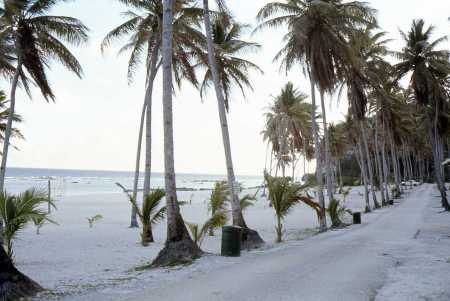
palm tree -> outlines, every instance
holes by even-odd
[[[301,194],[307,187],[307,185],[301,185],[293,183],[289,178],[283,177],[273,177],[265,173],[265,180],[269,191],[268,196],[274,210],[277,219],[276,230],[277,237],[276,240],[277,243],[282,242],[282,238],[284,230],[282,223],[286,216],[291,212],[294,207],[302,201],[308,205],[312,205],[309,198],[301,196]]]
[[[446,50],[436,50],[446,40],[445,36],[432,41],[432,37],[434,30],[433,25],[426,28],[424,20],[413,20],[409,33],[401,32],[405,45],[401,52],[395,53],[400,62],[394,66],[399,78],[404,77],[411,73],[410,82],[410,86],[414,92],[415,100],[422,108],[427,116],[426,121],[429,143],[432,145],[435,174],[437,185],[441,195],[442,206],[447,210],[450,210],[450,206],[446,197],[446,190],[444,184],[441,155],[442,138],[448,124],[448,106],[447,102],[448,96],[444,87],[444,82],[450,74],[450,61],[449,63],[450,52]]]
[[[18,232],[35,219],[42,218],[50,222],[54,223],[48,216],[47,211],[40,209],[41,205],[49,203],[48,197],[46,193],[32,189],[24,192],[16,196],[3,193],[0,196],[0,217],[4,224],[4,228],[2,234],[8,256],[12,259],[13,257],[13,239],[17,236]],[[50,204],[54,206],[51,200],[50,200]]]
[[[214,188],[211,193],[208,205],[208,212],[210,212],[212,217],[220,212],[224,214],[225,218],[224,219],[224,226],[226,223],[228,218],[226,214],[227,208],[227,204],[230,193],[227,182],[223,181],[219,181],[215,183]],[[209,236],[214,236],[214,229],[210,227],[209,232]]]
[[[200,247],[207,232],[214,232],[215,229],[222,227],[227,223],[227,217],[226,212],[222,211],[218,211],[210,217],[202,226],[194,223],[190,223],[186,222],[195,244],[200,248]]]
[[[280,94],[274,98],[274,103],[270,106],[269,111],[265,115],[266,119],[265,128],[263,132],[264,139],[268,141],[272,146],[272,150],[277,156],[278,161],[277,168],[281,166],[283,178],[285,175],[285,167],[286,163],[292,163],[293,171],[294,176],[295,158],[295,152],[302,153],[307,158],[307,150],[310,146],[312,141],[311,134],[312,129],[311,114],[311,104],[305,102],[307,96],[294,88],[293,84],[289,82],[282,90]]]
[[[238,24],[227,24],[230,18],[225,5],[224,0],[215,0],[224,16],[212,25],[210,17],[209,0],[203,0],[204,20],[207,42],[207,66],[209,67],[205,76],[203,87],[206,87],[209,81],[212,81],[218,103],[218,108],[227,170],[228,184],[231,192],[233,224],[244,228],[243,241],[241,245],[245,249],[258,247],[263,244],[263,240],[256,231],[249,229],[245,222],[239,203],[238,193],[235,186],[235,179],[226,111],[228,104],[228,98],[231,82],[235,83],[242,89],[243,85],[250,86],[247,76],[248,69],[260,69],[252,63],[234,56],[246,49],[258,47],[256,44],[245,42],[239,39],[242,26]]]
[[[162,266],[186,262],[190,262],[201,255],[202,251],[192,240],[181,215],[176,193],[176,186],[174,160],[173,125],[172,104],[172,91],[173,87],[172,82],[173,28],[173,14],[174,2],[171,0],[164,0],[163,5],[162,57],[163,77],[163,110],[164,132],[164,152],[165,174],[166,208],[167,206],[167,239],[164,247],[153,262],[152,265],[157,266]]]
[[[16,65],[12,83],[10,99],[10,110],[5,133],[0,171],[0,192],[4,192],[4,184],[9,145],[12,132],[13,117],[15,112],[16,92],[20,78],[24,87],[28,87],[24,74],[25,69],[40,90],[46,100],[54,100],[55,97],[47,79],[45,67],[51,59],[55,58],[71,71],[81,78],[82,74],[82,68],[78,61],[65,46],[62,41],[75,45],[79,45],[87,41],[87,28],[77,19],[64,16],[53,16],[47,14],[55,5],[63,1],[33,0],[25,0],[21,1],[6,1],[0,11],[4,34],[8,37],[13,48],[13,54],[16,61]]]
[[[160,206],[161,202],[165,195],[164,190],[160,189],[156,189],[148,194],[146,196],[142,204],[142,208],[140,208],[135,198],[128,191],[124,186],[119,183],[115,183],[124,191],[138,216],[142,225],[141,242],[143,246],[147,246],[149,243],[154,242],[152,227],[156,225],[162,221],[165,217],[166,213],[166,206]]]
[[[124,37],[129,37],[128,42],[120,49],[119,53],[131,51],[128,66],[128,79],[131,84],[135,74],[140,64],[144,61],[146,66],[146,83],[144,101],[140,121],[133,188],[133,199],[137,199],[142,141],[145,121],[145,164],[143,190],[143,202],[150,191],[151,163],[152,154],[151,150],[152,140],[152,99],[155,79],[161,65],[161,47],[163,4],[161,0],[117,0],[142,13],[140,14],[129,10],[123,14],[129,19],[108,33],[104,39],[101,46],[102,52],[116,40],[120,40]],[[174,28],[173,72],[179,86],[183,78],[196,85],[197,81],[193,68],[187,59],[192,55],[192,51],[204,44],[204,36],[199,30],[199,21],[203,11],[194,7],[191,0],[176,1],[173,24]],[[132,205],[131,227],[137,227],[136,211]]]

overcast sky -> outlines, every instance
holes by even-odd
[[[81,81],[56,64],[52,65],[49,76],[57,98],[55,103],[46,103],[35,90],[32,100],[20,92],[16,109],[26,120],[20,127],[26,137],[26,141],[15,141],[21,150],[10,151],[9,166],[26,167],[117,170],[132,170],[134,165],[138,126],[144,91],[143,72],[139,73],[133,85],[128,85],[126,75],[127,55],[117,57],[114,47],[103,56],[98,46],[106,33],[123,21],[120,13],[127,9],[113,0],[79,0],[57,6],[53,14],[68,15],[81,19],[91,30],[89,45],[73,50],[83,65],[85,76]],[[283,30],[270,30],[249,38],[263,45],[262,51],[246,56],[264,70],[264,75],[252,74],[251,81],[255,89],[247,92],[245,99],[240,93],[234,93],[229,120],[232,149],[236,174],[260,175],[264,167],[266,149],[260,135],[264,122],[263,115],[272,99],[272,95],[276,94],[289,79],[304,91],[308,92],[308,83],[299,72],[293,72],[287,76],[279,71],[279,65],[271,62],[281,45]],[[176,172],[225,174],[225,168],[216,101],[211,93],[203,104],[197,91],[186,84],[174,99],[174,127]],[[450,34],[450,0],[374,0],[368,2],[378,10],[379,23],[384,30],[390,32],[390,38],[398,39],[398,29],[408,30],[413,18],[423,18],[437,27],[436,36]],[[153,144],[153,171],[163,171],[163,145],[162,126],[161,77],[156,82],[154,99]],[[257,11],[269,0],[228,0],[229,6],[239,21],[254,24]],[[338,106],[334,101],[327,109],[331,110],[332,120],[338,120],[345,109],[345,102]],[[8,93],[10,88],[7,83],[2,82],[0,87]],[[399,42],[392,42],[391,48],[401,47]]]

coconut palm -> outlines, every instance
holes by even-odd
[[[226,212],[222,211],[218,211],[213,215],[201,226],[199,224],[191,223],[186,222],[190,232],[195,244],[200,248],[200,247],[207,232],[214,232],[214,230],[221,227],[225,225],[227,221],[227,217]]]
[[[227,221],[227,213],[226,215],[227,207],[227,202],[228,204],[230,194],[227,182],[223,181],[217,181],[211,193],[210,198],[208,204],[208,211],[211,215],[211,217],[215,215],[221,211],[225,216],[224,221],[224,226]],[[209,231],[209,235],[212,236],[214,235],[214,229],[210,227]]]
[[[282,238],[284,230],[282,222],[285,218],[292,210],[296,205],[300,203],[300,194],[307,186],[292,183],[289,178],[283,177],[273,177],[267,174],[265,176],[265,180],[267,184],[268,192],[268,198],[272,206],[275,211],[276,219],[277,219],[276,230],[277,237],[276,238],[276,242],[282,242]]]
[[[172,83],[173,25],[173,7],[174,2],[171,0],[163,0],[163,21],[162,44],[163,92],[163,110],[164,132],[164,154],[166,199],[167,217],[167,236],[165,246],[160,252],[152,264],[155,266],[163,266],[185,262],[189,262],[200,256],[202,252],[198,246],[192,240],[181,215],[179,205],[177,201],[174,159],[173,126],[172,103],[172,91],[173,87]]]
[[[54,223],[49,217],[47,211],[40,209],[41,205],[49,203],[48,195],[44,192],[33,189],[30,189],[16,196],[5,193],[0,194],[0,217],[4,224],[3,234],[5,248],[8,255],[11,259],[13,256],[13,241],[21,230],[22,230],[31,222],[35,219],[43,218],[47,221]],[[50,204],[54,206],[53,202],[50,200]]]
[[[426,121],[429,142],[432,146],[435,174],[437,185],[441,195],[442,206],[447,210],[450,210],[450,206],[446,197],[441,161],[442,138],[448,127],[448,109],[447,96],[444,86],[444,80],[449,76],[450,72],[449,51],[436,49],[446,40],[446,37],[442,37],[435,40],[431,40],[434,30],[433,26],[426,27],[424,20],[414,20],[409,32],[401,32],[405,45],[401,51],[395,53],[400,62],[394,66],[399,78],[404,77],[410,74],[410,86],[414,92],[414,97],[417,104],[421,106],[427,116]]]
[[[237,85],[242,90],[244,86],[251,87],[248,78],[248,70],[253,69],[260,70],[257,66],[250,62],[238,57],[243,51],[260,47],[256,44],[247,42],[240,40],[241,32],[244,27],[237,23],[232,22],[227,10],[224,0],[215,0],[221,12],[222,16],[212,25],[209,6],[209,0],[203,0],[204,22],[207,41],[207,60],[203,59],[203,64],[207,66],[207,71],[203,83],[203,91],[212,81],[218,103],[218,107],[227,171],[228,183],[231,192],[233,224],[244,228],[245,234],[241,237],[246,238],[242,243],[242,247],[247,249],[257,247],[263,244],[263,241],[257,232],[248,228],[245,222],[239,203],[238,193],[235,186],[235,178],[226,111],[229,104],[228,99],[232,84]]]
[[[307,96],[294,88],[293,84],[289,82],[282,90],[280,94],[274,98],[274,103],[270,106],[269,110],[265,115],[266,119],[265,128],[263,132],[264,137],[272,146],[272,150],[277,156],[278,163],[276,167],[281,167],[283,178],[285,175],[285,165],[290,162],[294,170],[295,165],[295,153],[303,153],[303,156],[307,156],[307,149],[310,145],[312,140],[311,137],[311,104],[306,102]]]
[[[87,33],[88,29],[78,20],[72,17],[47,15],[54,6],[63,1],[33,0],[24,0],[22,1],[5,1],[0,10],[4,34],[10,39],[16,64],[11,88],[10,103],[10,114],[6,126],[0,171],[0,191],[3,191],[10,139],[12,134],[13,117],[15,112],[16,92],[20,78],[23,86],[28,87],[23,73],[26,70],[37,86],[46,100],[54,100],[55,96],[47,79],[46,69],[51,59],[56,59],[65,67],[79,77],[82,77],[82,68],[78,61],[63,43],[63,41],[76,46],[86,42],[88,38]]]
[[[143,201],[150,192],[151,161],[152,155],[151,149],[152,141],[152,99],[155,79],[161,65],[161,45],[163,6],[162,0],[116,0],[137,11],[129,10],[123,14],[129,19],[108,33],[104,39],[101,46],[102,52],[115,41],[128,37],[126,44],[120,49],[119,54],[126,52],[131,52],[128,64],[128,81],[132,82],[140,64],[145,61],[146,71],[146,83],[144,101],[140,121],[133,188],[133,198],[137,199],[141,151],[145,120],[145,164],[143,190]],[[174,7],[173,34],[174,45],[173,58],[173,72],[179,86],[182,80],[186,79],[192,83],[197,84],[193,68],[188,58],[192,56],[192,51],[204,44],[204,36],[199,30],[199,21],[203,11],[193,6],[194,1],[188,0],[177,0]],[[136,212],[132,206],[131,227],[137,227]]]
[[[160,222],[165,218],[166,212],[166,206],[160,206],[161,202],[165,195],[165,191],[161,189],[157,189],[146,195],[146,197],[142,204],[142,208],[140,208],[136,200],[133,195],[129,193],[127,189],[122,185],[120,183],[116,183],[124,192],[137,213],[138,216],[142,225],[141,242],[143,246],[147,246],[149,243],[154,242],[152,227]]]

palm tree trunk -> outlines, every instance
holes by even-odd
[[[371,209],[369,201],[369,196],[368,181],[369,183],[367,172],[367,167],[365,161],[364,163],[364,158],[362,145],[361,138],[359,138],[357,142],[357,144],[359,155],[359,159],[362,177],[363,177],[364,189],[364,193],[365,201],[366,205],[365,212],[371,212]]]
[[[397,162],[397,159],[396,150],[393,138],[390,130],[388,130],[388,139],[390,143],[391,156],[393,168],[395,184],[398,191],[402,192],[402,189],[400,184],[400,180]]]
[[[24,275],[15,268],[13,263],[7,255],[2,247],[0,245],[0,300],[17,300],[34,296],[37,293],[43,289],[35,282]]]
[[[173,0],[163,0],[163,38],[162,42],[163,70],[163,111],[164,133],[164,154],[165,176],[166,204],[167,209],[166,213],[167,219],[167,236],[165,245],[151,265],[155,266],[164,266],[189,262],[199,257],[203,253],[200,249],[192,240],[181,215],[176,193],[176,185],[174,159],[173,124],[172,99],[172,71],[173,13]]]
[[[10,97],[10,105],[8,117],[4,137],[2,156],[1,164],[0,169],[0,193],[4,193],[4,187],[6,172],[6,167],[7,163],[8,153],[13,126],[13,119],[15,111],[16,96],[16,92],[19,80],[20,75],[22,71],[22,60],[19,55],[18,64],[13,78]],[[1,234],[3,231],[3,223],[0,219],[0,248],[3,241],[3,235]]]
[[[213,81],[218,104],[219,115],[222,133],[225,155],[227,169],[228,183],[232,196],[232,209],[233,225],[244,227],[247,227],[244,220],[241,210],[238,195],[235,186],[235,178],[231,152],[230,140],[229,135],[228,125],[225,108],[225,102],[222,88],[220,84],[216,62],[213,41],[208,0],[203,0],[204,18],[205,28],[207,40],[208,54],[208,62],[210,66]]]
[[[326,180],[329,203],[333,200],[333,185],[331,173],[331,155],[329,139],[328,126],[327,121],[325,104],[324,99],[324,93],[322,90],[320,94],[321,100],[322,117],[323,123],[324,132],[325,148],[325,153],[326,175]]]
[[[441,204],[446,210],[450,210],[449,204],[447,200],[445,186],[442,178],[441,165],[441,161],[439,157],[437,132],[436,127],[432,125],[430,120],[427,117],[428,123],[428,131],[429,139],[431,143],[433,156],[435,176],[436,180],[436,183],[441,195]]]
[[[385,187],[386,200],[388,201],[390,200],[389,193],[388,179],[389,175],[389,169],[387,165],[386,154],[386,140],[387,138],[384,123],[384,119],[383,122],[383,132],[384,134],[382,146],[382,159],[383,175],[384,179]]]
[[[378,175],[380,186],[382,201],[382,205],[387,205],[388,201],[385,197],[385,192],[384,194],[385,186],[384,178],[383,174],[383,170],[380,158],[380,149],[379,145],[378,128],[378,113],[375,119],[375,147],[375,157],[378,169]]]
[[[137,200],[138,185],[140,172],[140,161],[143,136],[144,122],[145,120],[146,128],[146,149],[144,181],[143,194],[143,198],[150,193],[151,160],[151,127],[152,99],[154,82],[159,66],[157,66],[158,54],[159,45],[155,45],[151,55],[151,60],[145,95],[144,102],[141,114],[139,133],[135,167],[135,171],[132,197]],[[138,228],[136,207],[132,206],[132,210],[130,228]]]
[[[372,197],[374,205],[374,208],[380,208],[380,206],[377,200],[376,193],[376,189],[374,179],[372,164],[371,158],[368,145],[367,132],[367,128],[365,125],[365,121],[361,121],[360,123],[360,127],[364,148],[365,152],[368,171],[370,181]]]
[[[152,99],[154,83],[159,67],[157,64],[158,60],[160,44],[157,40],[154,46],[153,44],[153,48],[151,56],[150,69],[145,97],[145,102],[147,103],[146,118],[146,138],[145,142],[146,146],[145,163],[145,167],[143,189],[143,201],[150,192],[151,165],[152,151],[151,147],[152,145]]]
[[[313,134],[315,145],[316,169],[317,193],[319,200],[319,204],[322,210],[320,219],[319,220],[319,225],[320,231],[326,231],[327,227],[325,210],[325,201],[323,191],[322,163],[320,151],[320,142],[317,122],[316,117],[316,105],[315,88],[315,84],[310,74],[311,91],[312,107],[312,126]]]
[[[132,196],[135,201],[137,198],[138,183],[139,179],[140,171],[140,162],[142,142],[144,124],[147,105],[147,104],[146,100],[144,102],[141,114],[140,125],[138,137],[137,153],[136,156],[135,170],[133,186],[133,191]],[[130,228],[138,228],[137,216],[137,212],[136,207],[132,205]]]
[[[216,95],[218,103],[218,108],[226,162],[228,183],[232,198],[232,213],[233,225],[239,226],[244,228],[244,233],[242,236],[242,242],[241,247],[247,249],[260,247],[264,242],[257,232],[248,228],[245,222],[240,205],[240,202],[238,192],[235,186],[236,183],[232,159],[231,148],[227,118],[225,108],[225,102],[223,94],[223,90],[220,83],[216,62],[214,48],[212,33],[212,28],[210,19],[209,0],[203,0],[204,20],[207,40],[208,56],[208,62],[210,67]]]
[[[4,191],[4,186],[8,153],[12,131],[13,121],[13,117],[15,112],[16,96],[16,92],[22,68],[22,61],[19,56],[18,64],[13,78],[11,89],[10,100],[10,105],[8,118],[4,136],[4,140],[3,147],[1,164],[0,169],[0,192],[3,193]]]

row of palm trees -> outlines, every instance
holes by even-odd
[[[404,34],[405,45],[402,51],[395,53],[399,63],[392,66],[387,59],[386,39],[377,27],[374,10],[365,3],[356,1],[328,0],[318,1],[286,0],[265,5],[257,15],[259,24],[255,31],[286,25],[285,44],[276,57],[287,71],[301,66],[311,85],[311,104],[305,103],[305,96],[289,84],[275,100],[272,114],[267,115],[266,139],[272,143],[283,177],[286,164],[297,162],[299,152],[308,158],[315,157],[317,166],[316,178],[319,203],[322,213],[318,214],[321,231],[326,231],[324,183],[322,173],[324,169],[329,202],[334,200],[334,166],[344,153],[335,132],[348,135],[349,147],[358,159],[365,188],[367,210],[372,209],[368,199],[371,193],[374,208],[379,206],[376,194],[377,185],[382,191],[382,199],[388,199],[388,181],[391,174],[399,191],[402,173],[404,178],[427,173],[429,158],[419,148],[429,142],[436,180],[441,193],[443,206],[448,209],[441,162],[444,156],[444,142],[448,133],[448,80],[450,72],[449,54],[446,50],[435,50],[444,39],[431,41],[432,27],[426,29],[423,21],[415,21],[410,31]],[[226,112],[229,108],[230,90],[236,85],[242,89],[251,86],[248,75],[251,70],[260,70],[252,63],[239,57],[247,49],[257,49],[259,45],[243,41],[240,34],[245,27],[233,19],[223,0],[215,0],[218,11],[211,11],[208,0],[200,2],[192,0],[118,0],[137,12],[126,11],[127,21],[107,34],[102,44],[103,50],[118,38],[127,37],[128,41],[119,52],[131,52],[128,69],[128,79],[132,80],[141,62],[145,62],[146,78],[145,94],[140,124],[132,198],[137,196],[140,160],[145,128],[145,143],[144,198],[150,193],[151,159],[152,96],[158,71],[162,69],[163,91],[164,151],[167,234],[165,246],[153,263],[158,266],[190,261],[203,253],[191,238],[181,215],[176,193],[173,136],[172,99],[174,88],[186,80],[199,88],[203,96],[208,87],[213,87],[217,98],[231,200],[233,224],[244,228],[244,247],[260,245],[262,241],[257,232],[248,228],[243,217],[236,186]],[[55,97],[46,75],[46,66],[54,57],[77,76],[82,77],[82,67],[63,43],[79,45],[88,40],[88,30],[79,20],[69,17],[47,15],[59,1],[37,0],[5,1],[1,7],[0,28],[0,72],[11,82],[10,107],[6,126],[0,171],[0,191],[4,191],[4,180],[11,135],[17,88],[29,89],[31,82],[38,87],[46,100],[53,101]],[[3,279],[13,294],[27,295],[36,291],[36,287],[11,266],[0,247],[0,265]],[[325,101],[335,93],[341,94],[346,91],[349,104],[348,123],[332,128],[327,121]],[[428,138],[424,143],[400,132],[403,122],[395,118],[405,108],[411,113],[412,124],[420,125]],[[399,80],[411,74],[410,89],[400,89]],[[316,92],[320,98],[322,128],[318,121]],[[137,226],[136,212],[132,213],[131,226]],[[203,82],[198,80],[198,70],[203,71]],[[422,109],[418,110],[411,103],[415,103]]]
[[[284,38],[284,45],[275,58],[286,71],[300,67],[311,82],[311,112],[309,120],[301,116],[305,114],[306,108],[299,113],[299,107],[306,97],[291,84],[286,86],[267,113],[264,137],[270,144],[283,176],[286,163],[290,163],[295,170],[295,155],[311,158],[310,147],[313,147],[317,166],[316,177],[319,203],[325,212],[325,206],[323,189],[324,177],[330,203],[334,198],[334,184],[339,162],[351,153],[358,161],[365,189],[366,211],[381,207],[376,192],[381,189],[381,200],[384,205],[390,198],[388,184],[392,176],[396,191],[401,191],[401,179],[423,178],[430,170],[434,170],[437,184],[441,194],[442,204],[445,209],[450,210],[446,196],[442,163],[444,159],[444,146],[448,136],[448,115],[450,66],[448,50],[437,49],[446,38],[432,40],[433,26],[426,27],[424,20],[415,20],[408,33],[400,32],[405,42],[402,51],[388,51],[386,34],[377,25],[375,11],[366,3],[355,1],[349,2],[337,0],[319,1],[286,0],[265,5],[258,14],[259,24],[255,31],[271,28],[288,28]],[[346,122],[338,125],[327,124],[324,98],[335,94],[341,97],[346,93],[349,109]],[[316,91],[320,94],[321,116],[316,113]],[[409,79],[408,87],[402,87],[400,83],[403,78]],[[324,218],[320,223],[321,230],[326,230],[326,222]],[[312,136],[308,132],[308,126],[312,126]],[[391,53],[397,61],[393,66]],[[319,128],[319,116],[324,125]],[[433,169],[428,165],[433,161]],[[369,204],[371,195],[373,205]]]

